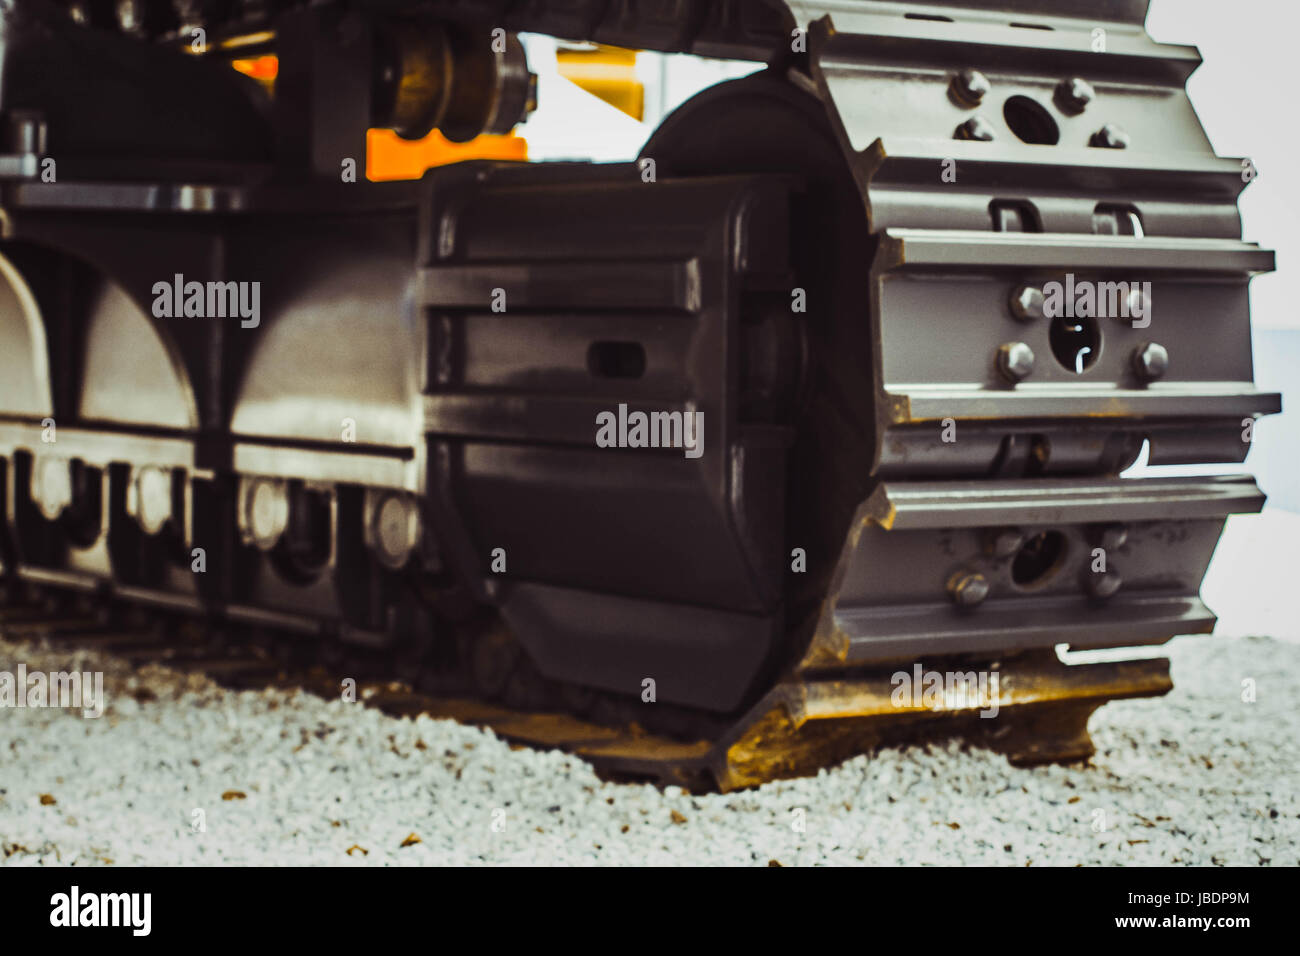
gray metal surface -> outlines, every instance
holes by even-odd
[[[169,5],[146,3],[141,24],[75,23],[43,0],[3,26],[9,56],[0,196],[6,260],[0,260],[0,452],[5,514],[0,560],[17,577],[372,643],[409,641],[460,654],[448,620],[502,614],[544,678],[632,695],[654,674],[667,701],[720,712],[741,709],[799,671],[837,677],[900,658],[1155,643],[1214,623],[1197,590],[1227,514],[1259,510],[1263,497],[1250,479],[1129,480],[1118,477],[1148,443],[1151,463],[1243,462],[1255,418],[1279,410],[1279,397],[1253,385],[1247,286],[1274,258],[1240,236],[1241,160],[1216,158],[1183,88],[1200,54],[1147,37],[1142,0],[730,2],[403,2],[237,5],[207,12],[213,44],[261,31],[282,72],[274,98],[216,57],[180,54]],[[660,176],[647,182],[637,166],[458,164],[411,184],[339,183],[340,157],[360,157],[383,61],[375,36],[430,24],[481,41],[490,25],[650,49],[766,59],[768,72],[706,91],[671,116],[644,147]],[[260,322],[152,317],[152,286],[174,275],[262,285]],[[595,416],[617,409],[705,414],[705,452],[595,447]],[[1093,289],[1094,315],[1048,314],[1054,285]],[[190,573],[191,548],[207,548],[211,573]],[[46,154],[60,158],[58,183],[37,179]],[[59,420],[57,452],[42,436],[46,416]],[[807,312],[790,309],[792,290],[806,293]]]

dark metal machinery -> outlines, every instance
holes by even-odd
[[[1088,754],[1087,717],[1104,700],[1167,691],[1167,661],[1063,666],[1052,648],[1128,647],[1213,628],[1198,589],[1227,514],[1259,510],[1264,498],[1250,478],[1119,478],[1147,443],[1151,464],[1244,461],[1252,422],[1281,404],[1252,385],[1247,286],[1273,257],[1239,238],[1243,162],[1215,157],[1183,90],[1197,51],[1155,43],[1144,33],[1145,0],[518,2],[3,2],[0,241],[0,564],[8,580],[292,631],[312,640],[396,647],[428,682],[456,673],[482,693],[636,720],[665,736],[601,755],[734,787],[818,767],[920,722],[964,727],[1022,760]],[[531,109],[536,93],[515,34],[524,30],[645,49],[767,61],[766,72],[708,89],[667,118],[633,165],[457,163],[409,184],[364,181],[365,129],[384,125],[414,139],[436,126],[454,140],[508,129]],[[1001,718],[982,722],[970,702],[898,707],[889,675],[913,665],[999,673]],[[595,421],[616,411],[702,417],[703,449],[597,447]],[[280,58],[273,96],[229,67],[230,58],[268,50]]]

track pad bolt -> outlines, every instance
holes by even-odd
[[[973,116],[958,126],[954,135],[955,139],[974,141],[992,141],[994,137],[993,128],[989,122],[980,116]]]
[[[1107,123],[1093,134],[1090,140],[1090,146],[1102,148],[1119,149],[1127,148],[1130,143],[1130,138],[1127,132],[1115,125]]]
[[[1056,88],[1055,97],[1058,106],[1066,113],[1075,114],[1081,113],[1095,97],[1095,92],[1092,86],[1084,79],[1077,77],[1073,77],[1061,81]]]
[[[991,88],[990,82],[984,74],[977,70],[971,69],[963,69],[953,77],[951,89],[954,98],[963,106],[972,107],[979,104]]]
[[[981,603],[987,597],[989,590],[988,580],[979,572],[960,571],[953,575],[948,582],[947,588],[950,596],[957,605],[964,607],[973,607]]]
[[[1103,572],[1088,572],[1085,581],[1087,591],[1095,598],[1103,600],[1109,598],[1116,593],[1123,583],[1122,578],[1112,566]]]
[[[1132,362],[1134,370],[1138,377],[1145,382],[1150,382],[1163,378],[1168,368],[1169,357],[1167,350],[1162,345],[1152,342],[1147,342],[1136,347],[1132,356]]]
[[[1128,530],[1124,524],[1115,523],[1097,526],[1093,531],[1092,537],[1097,544],[1108,552],[1118,550],[1127,542]]]
[[[1033,372],[1035,357],[1031,348],[1023,342],[1011,342],[1000,345],[997,352],[997,369],[1005,379],[1014,384],[1024,380]]]
[[[1010,309],[1013,317],[1022,322],[1028,322],[1045,318],[1045,297],[1042,289],[1036,286],[1026,284],[1017,287],[1013,292],[1010,299]]]
[[[992,555],[998,558],[1007,558],[1016,554],[1024,544],[1025,536],[1019,528],[1004,528],[995,530],[989,537],[988,546]]]

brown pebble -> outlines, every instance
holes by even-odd
[[[54,796],[50,794],[41,794],[39,798],[41,805],[45,806],[56,805],[56,800]]]
[[[671,810],[671,816],[672,822],[676,824],[683,824],[687,822],[687,817],[676,810]]]

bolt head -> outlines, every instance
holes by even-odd
[[[1130,137],[1124,130],[1113,124],[1107,123],[1091,136],[1090,146],[1104,148],[1121,149],[1129,147]]]
[[[1111,523],[1096,528],[1094,532],[1094,539],[1098,545],[1108,552],[1121,548],[1127,542],[1128,529],[1125,525],[1118,523]]]
[[[1113,567],[1104,572],[1088,572],[1086,579],[1086,589],[1092,597],[1103,600],[1109,598],[1115,594],[1123,583],[1122,578]]]
[[[989,591],[989,584],[987,579],[981,574],[977,572],[957,572],[950,580],[948,584],[948,591],[951,598],[958,606],[967,607],[973,607],[984,601]]]
[[[977,115],[970,118],[958,126],[954,135],[957,139],[988,142],[994,140],[993,127],[982,117]]]
[[[1164,376],[1168,368],[1169,358],[1167,350],[1162,345],[1152,342],[1146,342],[1136,347],[1133,352],[1132,361],[1135,372],[1140,379],[1146,382],[1156,381]]]
[[[1040,287],[1025,284],[1017,287],[1012,293],[1010,300],[1010,309],[1013,316],[1019,321],[1026,322],[1045,318],[1045,297],[1043,291]]]
[[[991,88],[990,82],[984,74],[977,70],[971,69],[964,69],[953,77],[951,90],[958,101],[965,105],[972,106],[978,105]]]
[[[1022,342],[1011,342],[1000,345],[997,354],[997,368],[1004,378],[1013,383],[1020,382],[1032,374],[1035,358],[1032,349],[1026,344]]]
[[[989,541],[989,549],[996,558],[1009,558],[1019,551],[1025,540],[1025,534],[1019,528],[1004,528],[995,530]]]
[[[1077,77],[1072,77],[1061,81],[1056,88],[1056,98],[1059,106],[1066,112],[1075,113],[1082,112],[1095,97],[1095,92],[1092,86],[1084,79]]]

